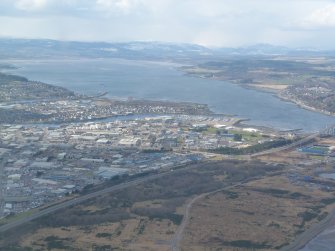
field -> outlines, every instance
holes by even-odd
[[[260,180],[253,181],[236,188],[215,193],[207,196],[195,204],[191,212],[191,219],[185,232],[185,237],[182,244],[182,250],[223,250],[228,251],[241,250],[276,250],[294,240],[295,236],[309,228],[312,224],[316,223],[323,219],[329,212],[331,208],[328,204],[323,202],[331,195],[328,193],[316,188],[312,188],[306,189],[306,186],[293,184],[286,175],[278,175],[280,176],[267,177]]]
[[[186,227],[182,235],[181,250],[226,250],[230,251],[241,250],[274,250],[291,242],[295,236],[321,220],[331,211],[334,200],[335,182],[325,182],[315,177],[305,182],[305,170],[289,165],[275,163],[271,164],[255,161],[224,160],[193,165],[186,169],[182,169],[171,172],[167,176],[89,200],[85,202],[44,217],[2,234],[0,238],[0,250],[37,250],[170,250],[175,236],[184,218],[185,210],[192,199],[207,193],[192,205]],[[230,186],[237,183],[235,187]]]
[[[259,162],[221,161],[199,164],[190,169],[171,172],[171,175],[114,193],[88,201],[84,203],[45,217],[8,232],[1,236],[0,250],[112,250],[160,250],[168,250],[175,232],[183,218],[183,208],[188,200],[194,196],[219,189],[232,183],[256,176],[262,176],[272,172],[282,171],[283,165],[269,165]]]

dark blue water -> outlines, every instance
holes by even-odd
[[[236,85],[221,81],[188,77],[181,72],[176,70],[176,65],[171,64],[130,61],[118,59],[100,60],[36,61],[17,61],[11,62],[20,68],[11,72],[25,76],[32,80],[37,80],[65,87],[82,94],[97,94],[108,90],[108,96],[122,98],[133,97],[139,99],[182,101],[189,101],[208,104],[214,112],[231,114],[250,119],[252,124],[268,126],[280,129],[296,129],[301,128],[307,131],[316,131],[331,124],[335,124],[335,118],[299,108],[294,104],[285,102],[270,94],[242,88]]]

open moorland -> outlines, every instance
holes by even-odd
[[[290,166],[253,161],[226,160],[198,164],[173,171],[164,177],[95,198],[36,220],[1,234],[1,250],[168,250],[172,249],[176,233],[185,217],[185,209],[192,199],[200,195],[206,194],[193,204],[185,230],[181,234],[181,250],[276,250],[290,243],[298,235],[323,219],[333,210],[335,183],[316,178],[305,180],[304,170]]]
[[[284,165],[269,165],[260,162],[222,161],[198,164],[185,169],[176,170],[164,177],[100,197],[92,199],[80,204],[41,218],[12,230],[6,232],[1,235],[1,250],[128,250],[169,250],[175,233],[183,218],[183,208],[189,199],[197,195],[217,190],[238,182],[249,179],[283,171]]]
[[[194,204],[191,212],[190,221],[185,231],[185,235],[182,245],[182,250],[226,250],[230,251],[239,250],[277,250],[293,241],[298,234],[308,229],[311,225],[319,222],[323,219],[330,213],[333,206],[329,206],[334,192],[324,191],[317,186],[311,187],[303,182],[293,182],[292,175],[283,174],[249,182],[236,188],[221,191],[208,195]]]

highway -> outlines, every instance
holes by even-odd
[[[94,192],[66,201],[60,203],[41,210],[33,213],[26,217],[21,219],[15,220],[1,226],[0,227],[0,233],[4,232],[36,219],[41,217],[55,212],[60,210],[80,203],[93,198],[113,192],[120,190],[146,182],[166,176],[171,174],[171,172],[178,172],[197,167],[199,165],[192,165],[184,166],[186,165],[181,165],[177,167],[186,166],[183,168],[172,171],[169,171],[140,178],[134,180],[109,187],[99,191]]]
[[[287,145],[280,147],[274,148],[257,153],[249,155],[251,157],[256,157],[271,154],[287,150],[304,145],[305,144],[320,136],[320,133],[318,132],[305,137],[299,140]]]
[[[329,134],[329,130],[333,130],[335,129],[335,125],[328,127],[318,132],[314,133],[288,145],[282,146],[284,147],[273,148],[268,150],[253,154],[249,155],[250,157],[254,157],[261,156],[278,152],[301,146],[309,142],[318,137],[324,133],[328,135]]]
[[[335,224],[335,209],[320,223],[314,226],[310,229],[299,236],[294,242],[287,246],[281,249],[281,251],[297,251],[304,247],[305,245],[332,224]],[[189,214],[192,207],[195,202],[207,195],[226,189],[229,189],[240,185],[243,183],[239,183],[234,185],[223,188],[216,191],[211,192],[199,195],[195,197],[186,205],[184,213],[184,217],[182,222],[175,235],[171,242],[171,251],[180,251],[180,243],[183,237],[183,233],[188,223],[189,219]],[[320,136],[322,132],[318,132],[305,137],[299,140],[288,145],[282,147],[274,148],[257,153],[248,155],[239,156],[246,160],[256,157],[275,153],[287,150],[304,145],[305,144]]]
[[[3,216],[4,208],[4,200],[6,189],[6,187],[4,185],[5,178],[4,177],[4,167],[6,162],[7,164],[7,160],[8,159],[4,158],[0,161],[0,216]]]
[[[137,185],[141,183],[145,182],[169,175],[171,171],[166,172],[152,175],[141,178],[110,187],[75,198],[49,207],[33,213],[25,218],[19,219],[0,226],[0,232],[4,232],[28,222],[49,214],[57,211],[80,203],[95,197],[103,195],[133,186]],[[256,154],[248,155],[248,157],[255,157],[282,151],[304,144],[319,136],[321,133],[315,133],[304,138],[291,144],[285,146],[264,151]],[[176,172],[183,170],[192,168],[197,165],[190,165],[181,169],[173,170]],[[188,208],[189,211],[193,203]],[[177,242],[179,243],[180,239]]]
[[[40,211],[31,214],[31,215],[21,219],[16,220],[4,225],[0,226],[0,232],[4,232],[11,229],[30,221],[57,211],[64,208],[72,206],[95,197],[103,195],[112,192],[116,191],[145,182],[162,177],[168,175],[170,171],[166,172],[148,176],[124,183],[107,188],[99,191],[84,195],[49,207]],[[248,160],[251,157],[255,157],[282,151],[301,145],[319,136],[319,133],[315,133],[304,138],[291,144],[281,147],[268,150],[258,153],[250,155],[245,156]],[[190,166],[174,171],[175,172],[189,168],[195,166],[190,164]]]

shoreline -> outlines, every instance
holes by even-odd
[[[243,84],[237,83],[233,80],[223,80],[219,78],[216,78],[204,76],[200,76],[195,74],[191,74],[183,69],[180,70],[187,76],[200,78],[204,78],[210,80],[225,81],[235,85],[237,85],[245,89],[253,90],[265,93],[271,94],[276,97],[283,101],[288,102],[294,104],[303,109],[314,112],[318,113],[332,117],[335,117],[335,113],[330,112],[322,110],[309,106],[305,104],[301,101],[283,96],[280,90],[277,90],[270,88],[256,86],[252,84]]]
[[[298,106],[306,110],[307,110],[320,113],[331,117],[335,117],[335,113],[330,112],[322,110],[309,106],[305,104],[301,101],[295,99],[291,99],[287,97],[286,97],[280,93],[279,92],[276,96],[280,99],[284,101],[290,102],[297,105]]]
[[[265,93],[272,94],[283,101],[287,102],[292,103],[303,109],[308,110],[314,112],[320,113],[328,116],[335,117],[335,113],[333,113],[315,108],[307,105],[305,104],[301,101],[294,99],[289,98],[281,94],[281,91],[272,89],[270,88],[263,88],[255,86],[251,84],[247,85],[237,84],[240,86],[246,89],[248,89],[258,91]],[[235,82],[230,82],[233,83]]]
[[[298,119],[297,121],[298,125],[291,126],[290,123],[282,122],[276,118],[272,122],[272,118],[268,119],[268,116],[265,116],[265,121],[263,121],[263,115],[256,112],[256,116],[250,115],[243,111],[241,116],[240,113],[234,109],[229,109],[233,111],[227,113],[223,111],[216,109],[216,107],[211,105],[211,101],[205,100],[202,104],[206,104],[209,109],[215,114],[219,113],[220,114],[235,116],[240,116],[243,118],[250,118],[250,120],[247,124],[251,126],[260,126],[265,125],[265,127],[275,128],[277,130],[281,130],[283,131],[303,128],[307,131],[314,131],[320,129],[319,122],[312,123],[312,126],[305,126],[309,128],[304,127]],[[181,100],[169,99],[166,98],[157,100],[153,99],[150,101],[155,101],[177,103],[199,103],[197,102],[186,102]],[[129,96],[113,96],[110,94],[108,94],[108,99],[118,100],[122,101],[126,101]],[[265,93],[270,94],[271,99],[277,99],[272,102],[280,102],[278,97],[274,97],[273,92],[269,92],[269,90],[261,90],[257,88],[257,92],[261,93],[261,92]],[[233,81],[228,81],[229,84],[241,87],[245,89],[255,89],[248,86],[243,85]],[[184,74],[185,72],[179,67],[173,67],[173,71],[178,71],[181,73],[177,76]],[[25,73],[19,73],[13,72],[5,72],[8,74],[14,74],[25,76]],[[266,114],[271,114],[271,111],[266,111],[270,109],[265,109]],[[199,78],[199,76],[190,75],[186,77],[195,77]],[[310,115],[313,117],[321,113],[315,113],[315,115]],[[55,86],[61,86],[54,83],[51,84]],[[76,92],[76,95],[78,90],[70,89]],[[213,78],[213,80],[219,80],[221,79]],[[50,83],[49,81],[45,81],[43,82]],[[151,63],[157,64],[157,62],[153,62]],[[329,125],[333,122],[328,122]],[[235,100],[238,104],[237,98]],[[294,111],[296,114],[296,107]],[[330,119],[325,118],[326,121]],[[126,59],[125,62],[129,62]],[[212,79],[207,77],[206,79]],[[287,103],[283,105],[289,105]],[[277,105],[280,107],[280,104]]]
[[[224,114],[215,114],[210,108],[208,104],[204,104],[189,102],[182,102],[164,101],[159,101],[141,100],[134,100],[132,101],[124,101],[127,102],[142,102],[146,103],[155,102],[162,102],[172,103],[176,104],[181,105],[189,104],[196,105],[204,106],[208,108],[208,111],[212,114],[204,115],[207,116],[213,115],[215,116],[219,116]],[[247,122],[252,120],[251,119],[247,119],[241,118],[236,117],[236,121],[233,125],[245,127],[243,126],[249,126],[248,124],[244,124],[243,122]],[[295,103],[294,102],[289,100],[285,100],[283,97],[283,100]],[[92,97],[90,97],[88,98],[93,100],[96,98]],[[268,127],[265,127],[259,126],[259,128],[268,128]],[[258,127],[254,125],[249,125],[257,128],[258,128]],[[109,98],[106,100],[110,101],[113,100]],[[277,96],[280,98],[279,94],[277,92]],[[310,242],[312,240],[309,240],[306,244]],[[51,86],[55,86],[56,85],[50,84]],[[258,91],[262,91],[256,88],[254,89],[257,89]],[[236,115],[229,115],[233,117]],[[269,128],[270,129],[276,130],[270,127]],[[202,116],[200,115],[195,115],[198,116]],[[246,88],[245,85],[244,88]],[[319,235],[321,233],[320,231]],[[115,100],[118,101],[120,100]]]
[[[303,109],[314,112],[333,117],[335,117],[335,111],[334,113],[323,110],[318,109],[314,107],[306,105],[304,102],[296,99],[287,97],[281,94],[281,90],[274,89],[270,87],[266,87],[266,85],[262,85],[262,87],[252,84],[240,84],[233,80],[223,80],[219,78],[215,77],[211,77],[204,75],[191,74],[186,70],[182,68],[185,66],[191,66],[190,64],[170,61],[144,60],[133,59],[117,58],[112,58],[109,60],[116,61],[120,61],[121,59],[121,64],[128,62],[135,62],[140,63],[142,62],[152,64],[156,64],[167,65],[173,67],[176,71],[180,71],[189,77],[194,77],[212,80],[225,81],[239,86],[243,88],[257,91],[265,93],[272,94],[276,97],[283,101],[292,103]],[[12,64],[18,62],[26,62],[37,61],[33,59],[8,59],[10,60],[1,59],[0,63],[5,65],[7,63],[10,68],[0,68],[0,72],[6,74],[15,75],[17,74],[10,72],[21,67]],[[67,58],[45,59],[39,59],[38,62],[60,62],[65,60],[71,62],[75,62],[85,60],[89,61],[93,60],[97,61],[104,60],[104,58]],[[57,86],[59,85],[54,85],[47,83],[48,85]],[[187,102],[176,102],[179,103],[189,103]],[[163,99],[158,101],[164,101]],[[122,100],[122,98],[119,99]]]

